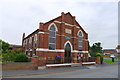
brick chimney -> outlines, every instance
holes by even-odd
[[[75,25],[75,21],[76,17],[74,15],[73,17],[73,25]]]
[[[65,15],[63,11],[61,14],[62,18],[62,22],[64,22],[64,19]]]
[[[43,31],[43,27],[44,23],[40,22],[39,25],[39,31]]]
[[[22,47],[23,45],[23,41],[25,40],[23,40],[25,37],[25,33],[23,33],[22,40]]]
[[[23,40],[25,37],[25,33],[23,33]]]

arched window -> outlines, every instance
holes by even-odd
[[[36,50],[37,46],[37,34],[35,34],[34,39],[34,47]]]
[[[26,40],[24,40],[23,43],[23,47],[27,46],[26,45]]]
[[[56,44],[56,29],[54,25],[51,25],[49,31],[50,31],[49,36],[49,49],[51,50],[55,50]]]
[[[30,37],[29,40],[29,48],[32,48],[32,37]]]
[[[78,35],[78,50],[81,51],[82,51],[82,50],[83,44],[82,46],[83,42],[82,40],[83,38],[82,32],[79,32]]]

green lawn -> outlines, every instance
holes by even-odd
[[[104,62],[109,63],[120,62],[120,61],[114,59],[114,62],[112,62],[112,58],[108,59],[103,59]]]

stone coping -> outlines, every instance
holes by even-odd
[[[45,65],[48,67],[57,66],[65,66],[77,64],[82,64],[80,63],[66,63],[64,64],[49,64]]]
[[[96,64],[96,62],[84,62],[81,64]]]

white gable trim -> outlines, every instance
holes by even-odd
[[[57,21],[53,21],[57,23],[61,23],[63,22]]]
[[[66,23],[64,24],[72,27],[76,26],[76,28],[81,28],[79,26],[70,24],[63,22],[59,21],[55,21],[53,22],[60,23]]]
[[[45,34],[45,32],[37,32],[40,34]]]

